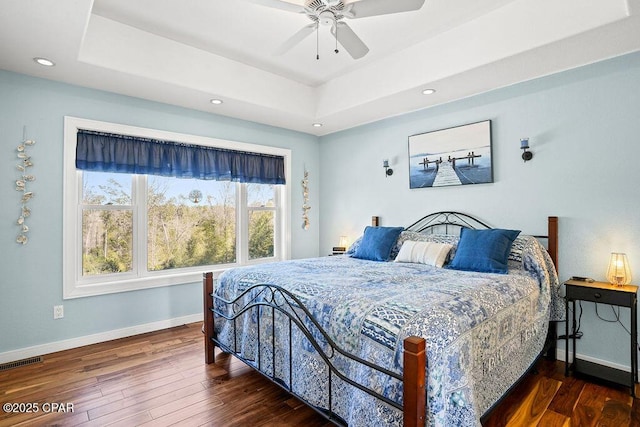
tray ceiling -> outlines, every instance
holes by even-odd
[[[0,68],[12,71],[133,96],[318,135],[322,135],[461,98],[634,51],[640,50],[640,0],[429,0],[419,11],[349,20],[349,24],[371,50],[364,58],[354,60],[342,49],[335,55],[335,41],[325,26],[284,55],[273,55],[279,45],[310,21],[306,16],[264,6],[261,0],[210,1],[194,0],[31,0],[0,0]],[[56,66],[45,70],[31,59],[40,55],[56,62]],[[421,91],[426,88],[436,89],[436,94],[425,96]],[[219,106],[210,104],[211,98],[224,100]]]

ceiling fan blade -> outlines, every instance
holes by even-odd
[[[274,55],[280,55],[284,54],[311,34],[316,30],[317,23],[313,23],[302,28],[282,44],[274,53]]]
[[[300,5],[294,4],[287,1],[281,0],[246,0],[246,1],[268,7],[273,8],[279,9],[296,13],[304,13],[305,11],[304,7]]]
[[[425,0],[361,0],[347,5],[347,8],[352,16],[348,16],[353,19],[358,18],[411,11],[419,10],[425,2]]]
[[[369,48],[364,43],[353,31],[349,25],[343,22],[338,22],[337,25],[331,28],[331,32],[335,37],[337,32],[337,40],[354,59],[358,59],[363,57],[369,52]]]

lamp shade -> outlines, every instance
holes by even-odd
[[[339,246],[344,247],[346,247],[348,242],[348,240],[347,236],[343,236],[345,235],[341,236],[340,235],[339,242]]]
[[[629,284],[631,281],[631,273],[627,257],[625,253],[611,253],[611,256],[608,269],[607,276],[608,279],[611,284],[621,285],[620,286]]]

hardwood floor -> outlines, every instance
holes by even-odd
[[[216,365],[205,365],[200,324],[191,324],[161,331],[46,355],[43,362],[0,372],[0,403],[38,404],[38,413],[9,413],[0,410],[0,426],[24,425],[29,426],[130,426],[203,425],[226,426],[330,426],[328,422],[310,408],[231,356],[219,354]],[[562,362],[540,361],[537,373],[528,375],[485,420],[484,426],[640,426],[640,400],[631,398],[627,390],[565,377]],[[72,404],[73,412],[43,413],[52,408],[53,404],[63,404],[62,409],[72,409],[65,404]]]

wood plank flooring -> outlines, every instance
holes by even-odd
[[[0,372],[0,403],[38,404],[39,411],[35,413],[8,413],[0,410],[0,426],[167,426],[171,425],[190,426],[327,426],[332,425],[311,409],[233,357],[219,354],[215,365],[204,365],[203,340],[199,323],[46,355],[43,362]],[[528,375],[483,422],[485,427],[506,426],[640,426],[640,399],[631,399],[627,389],[586,382],[580,379],[564,377],[564,368],[561,362],[540,361],[537,373]],[[73,412],[43,413],[52,403],[73,405]]]

